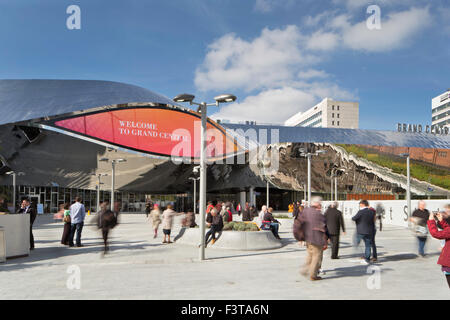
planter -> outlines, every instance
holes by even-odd
[[[217,240],[213,246],[210,242],[206,248],[213,248],[233,250],[240,250],[244,251],[249,250],[263,250],[276,249],[282,247],[282,242],[274,237],[271,231],[225,231],[216,234]],[[198,246],[200,242],[200,228],[188,228],[180,238],[175,242],[179,244]]]

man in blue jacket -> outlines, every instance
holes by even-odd
[[[372,239],[373,239],[375,228],[376,214],[374,210],[370,210],[368,200],[361,200],[359,204],[360,205],[360,209],[356,215],[351,219],[356,222],[357,232],[357,243],[360,243],[361,240],[363,240],[365,244],[365,259],[361,264],[369,264],[371,256]]]

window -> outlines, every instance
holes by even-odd
[[[340,114],[337,114],[337,118],[340,118],[339,115]]]
[[[333,112],[332,114],[332,118],[334,118],[335,114]]]
[[[332,125],[334,126],[334,121],[332,121]]]
[[[332,107],[332,110],[334,110],[334,104]]]
[[[338,122],[337,120],[337,126],[341,125],[340,124],[339,120]]]
[[[339,111],[339,106],[337,106],[337,110]]]

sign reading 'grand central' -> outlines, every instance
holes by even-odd
[[[112,111],[104,111],[69,117],[63,119],[46,122],[45,126],[52,127],[108,144],[155,155],[189,159],[200,159],[201,115],[192,111],[163,107],[147,106],[143,107],[119,108]],[[212,159],[222,159],[235,154],[240,148],[232,137],[228,136],[223,128],[212,120],[208,119],[207,128],[207,156]]]

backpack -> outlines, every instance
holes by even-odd
[[[305,241],[305,237],[303,227],[304,224],[303,223],[300,219],[300,215],[298,214],[296,218],[294,219],[293,228],[293,232],[294,238],[298,241]]]

